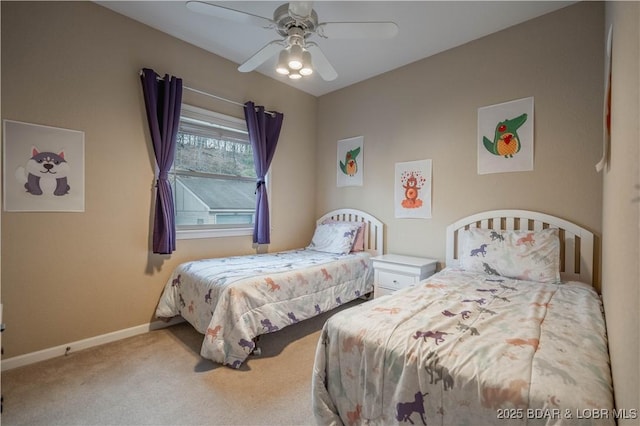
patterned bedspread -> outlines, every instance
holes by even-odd
[[[358,424],[381,425],[414,424],[420,425],[559,424],[614,424],[613,398],[605,326],[599,297],[591,287],[580,283],[544,284],[448,268],[415,286],[335,314],[325,323],[317,349],[313,377],[313,402],[316,421],[320,425]]]
[[[156,310],[156,317],[169,318],[180,315],[204,336],[201,352],[203,357],[238,368],[255,347],[253,340],[256,336],[272,332],[291,324],[317,315],[372,291],[373,277],[368,253],[362,252],[340,255],[304,249],[275,253],[200,260],[185,263],[177,267],[168,281]]]

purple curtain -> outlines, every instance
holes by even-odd
[[[256,214],[253,237],[253,242],[260,244],[270,244],[269,208],[265,182],[265,176],[269,168],[275,152],[283,120],[283,114],[278,112],[266,112],[263,106],[256,106],[250,101],[245,103],[244,110],[249,136],[252,146],[257,180],[256,185]]]
[[[157,179],[153,237],[153,252],[160,254],[171,254],[176,248],[175,216],[172,190],[168,177],[168,173],[172,166],[175,154],[176,137],[179,125],[182,96],[182,79],[167,75],[161,81],[153,70],[145,68],[141,74],[141,78],[148,122],[159,174]]]

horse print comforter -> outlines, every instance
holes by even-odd
[[[201,353],[204,357],[235,368],[239,367],[255,347],[253,339],[259,335],[276,331],[286,326],[327,311],[372,291],[373,278],[369,253],[361,252],[341,255],[305,249],[300,249],[275,253],[200,260],[185,263],[177,267],[168,281],[156,310],[156,317],[169,318],[180,315],[204,336]]]
[[[423,425],[594,424],[613,425],[616,413],[613,409],[612,386],[604,322],[600,299],[592,287],[579,283],[545,284],[447,268],[415,286],[346,310],[331,317],[325,324],[318,343],[313,374],[313,406],[317,424],[324,425]]]

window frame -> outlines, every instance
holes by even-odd
[[[176,226],[176,239],[193,239],[210,238],[231,237],[253,235],[254,227],[254,223],[243,225],[239,224],[235,225],[190,225],[182,227]],[[247,131],[246,122],[242,119],[184,103],[181,107],[181,115],[180,119],[185,118],[211,123],[220,126],[226,126],[238,130]],[[269,172],[265,177],[265,182],[269,194],[270,186]],[[255,206],[253,212],[255,221]],[[174,201],[174,212],[175,210],[175,199]]]

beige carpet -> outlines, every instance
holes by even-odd
[[[311,404],[311,373],[319,331],[329,315],[325,314],[261,337],[259,345],[262,350],[261,356],[251,356],[239,371],[223,367],[199,356],[203,336],[185,323],[42,362],[2,373],[3,412],[0,419],[4,425],[314,425]],[[341,308],[363,302],[359,300]]]

